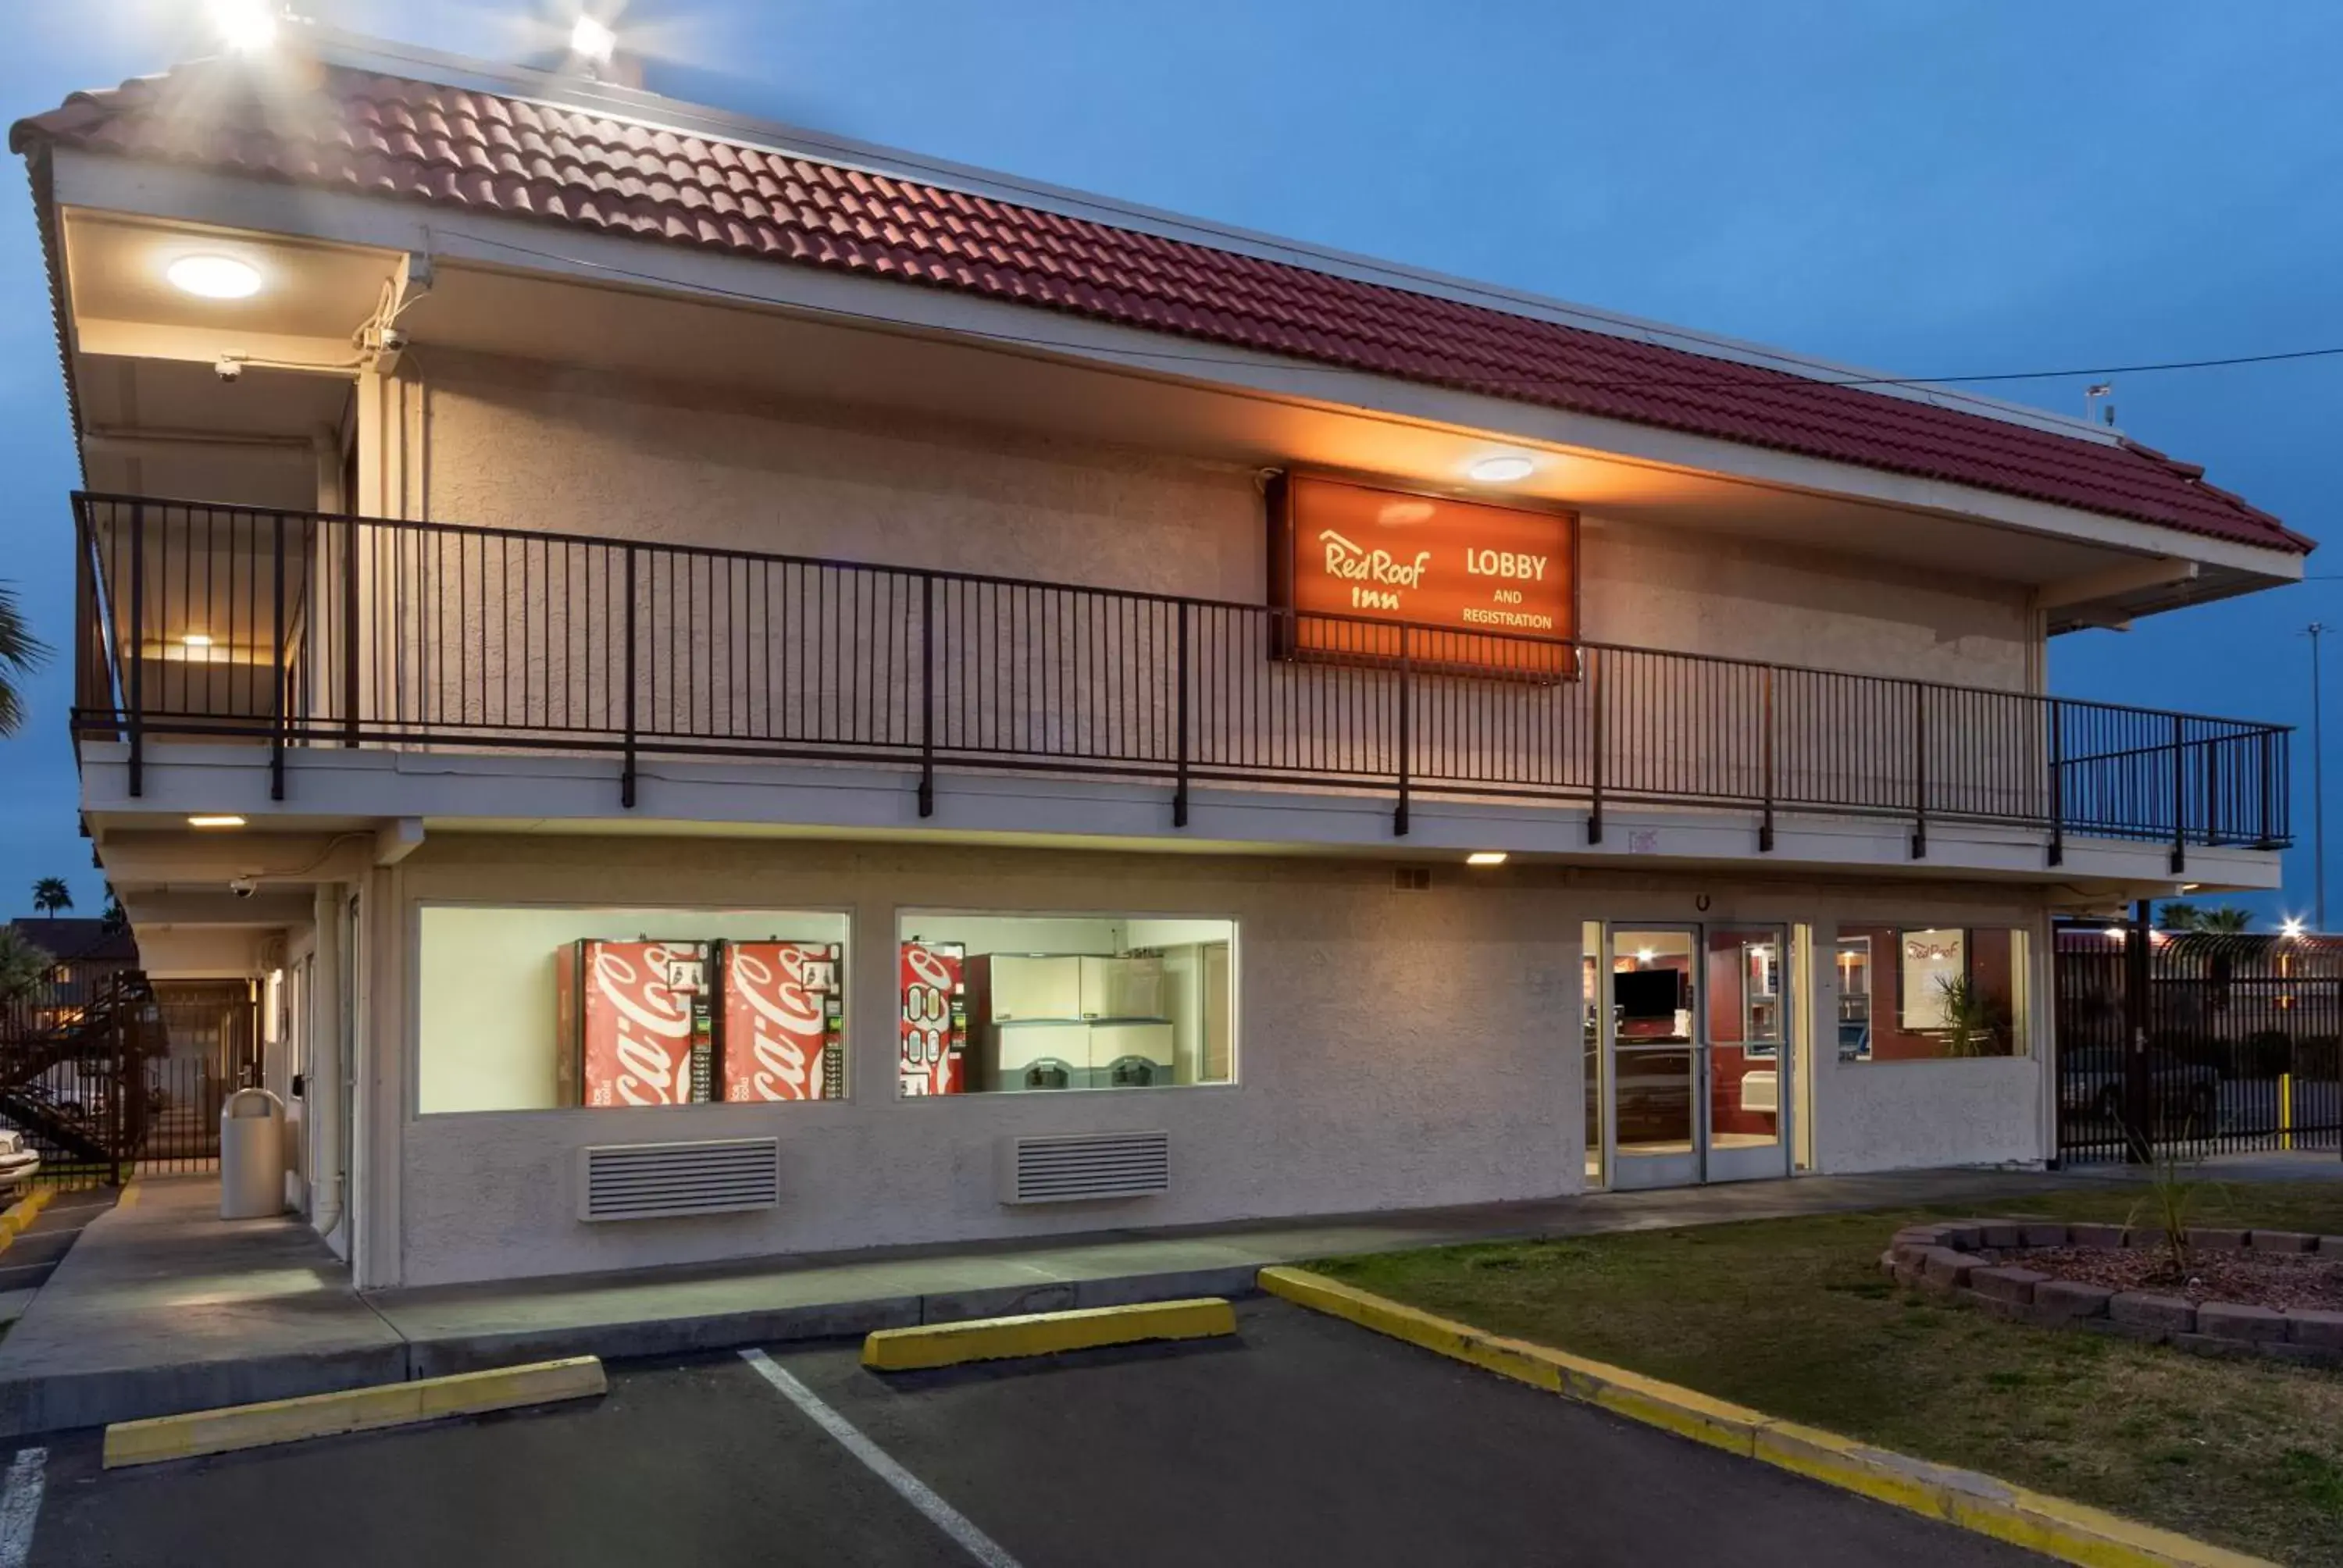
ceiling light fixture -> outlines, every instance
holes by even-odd
[[[190,632],[183,636],[181,639],[183,646],[191,649],[198,649],[208,648],[214,646],[214,640],[209,635],[198,632]]]
[[[278,32],[279,8],[272,0],[210,0],[208,8],[213,25],[228,48],[240,52],[258,52],[273,45]]]
[[[1469,866],[1490,867],[1504,864],[1509,857],[1506,851],[1476,851],[1467,854],[1466,862]]]
[[[1534,470],[1535,464],[1529,457],[1518,455],[1495,455],[1477,459],[1469,466],[1468,474],[1476,482],[1494,484],[1511,483],[1525,478]]]
[[[168,265],[166,276],[172,285],[186,294],[207,299],[228,300],[248,298],[259,292],[263,282],[259,269],[246,262],[221,255],[195,255],[183,256]]]
[[[618,40],[613,29],[591,15],[581,14],[574,24],[570,38],[570,48],[575,55],[597,66],[608,66],[615,56]]]
[[[234,814],[199,814],[188,816],[187,822],[191,828],[203,829],[229,829],[244,827],[247,821],[244,816]]]

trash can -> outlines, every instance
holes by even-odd
[[[222,1219],[267,1218],[285,1211],[285,1104],[275,1093],[260,1089],[242,1089],[227,1097],[221,1112],[220,1163]]]

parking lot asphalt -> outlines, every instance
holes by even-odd
[[[28,1291],[43,1283],[77,1239],[83,1227],[115,1203],[119,1192],[110,1187],[60,1191],[35,1218],[34,1223],[0,1254],[0,1292]]]
[[[1237,1340],[1112,1351],[884,1378],[860,1368],[854,1345],[774,1348],[765,1367],[732,1355],[618,1367],[602,1401],[122,1472],[102,1472],[96,1432],[51,1441],[27,1561],[38,1568],[229,1563],[244,1565],[543,1564],[1015,1564],[1024,1568],[1232,1563],[1619,1564],[1712,1560],[1750,1566],[2039,1563],[2031,1555],[1493,1377],[1278,1302],[1242,1302]],[[0,1566],[10,1559],[0,1499]]]

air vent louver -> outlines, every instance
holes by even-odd
[[[579,1219],[593,1221],[695,1216],[775,1208],[779,1201],[779,1148],[775,1138],[650,1144],[590,1146],[579,1151]]]
[[[1142,1131],[1012,1138],[1004,1141],[1000,1201],[1013,1205],[1160,1195],[1170,1191],[1168,1132]]]

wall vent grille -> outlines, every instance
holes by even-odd
[[[778,1139],[748,1139],[650,1144],[590,1146],[580,1150],[579,1220],[597,1221],[706,1215],[775,1208],[779,1200]]]
[[[1393,868],[1393,878],[1394,890],[1403,891],[1428,890],[1431,887],[1432,876],[1430,868],[1422,866],[1401,866]]]
[[[1010,1138],[1004,1141],[1001,1184],[1001,1201],[1013,1205],[1160,1195],[1170,1191],[1169,1134],[1161,1131]]]

